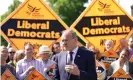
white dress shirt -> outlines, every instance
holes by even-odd
[[[120,66],[120,62],[119,59],[111,63],[110,68],[108,72],[108,76],[110,76],[115,73],[118,69],[122,68],[125,72],[129,72],[129,61],[126,61],[123,66],[123,67]]]
[[[34,66],[36,70],[40,72],[41,71],[44,69],[40,68],[41,66],[39,61],[35,59],[30,60],[32,61],[27,61],[25,58],[17,62],[16,67],[16,75],[19,80],[23,80],[27,77],[26,76],[30,75],[28,74],[30,73],[25,71],[31,66]]]
[[[76,48],[72,50],[73,54],[72,55],[73,59],[72,63],[74,63],[75,58],[79,47],[77,46]],[[67,51],[68,55],[67,53],[67,63],[68,61],[69,59],[70,61],[70,56],[69,52],[71,51]]]

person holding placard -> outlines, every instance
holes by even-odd
[[[133,63],[129,62],[128,58],[129,54],[129,50],[127,49],[123,49],[120,54],[120,55],[119,59],[111,63],[110,67],[108,71],[107,75],[110,76],[114,73],[119,69],[121,68],[125,71],[128,72],[126,73],[132,75],[133,73]]]
[[[41,57],[37,60],[39,60],[41,64],[39,65],[42,65],[43,70],[41,71],[40,72],[49,80],[51,79],[50,76],[53,76],[53,70],[55,67],[55,62],[54,61],[49,59],[49,55],[52,54],[52,53],[48,46],[44,45],[42,45],[39,49],[39,54],[37,54]]]
[[[17,62],[16,67],[16,75],[19,80],[23,80],[29,75],[31,71],[35,69],[39,71],[40,71],[43,69],[39,67],[41,67],[40,62],[33,57],[33,55],[34,49],[32,44],[28,43],[27,42],[24,46],[25,57],[21,60]]]
[[[6,61],[8,57],[8,53],[9,55],[7,47],[3,46],[0,46],[0,57],[1,61],[0,65],[1,71],[1,76],[5,71],[6,69],[10,69],[9,70],[16,78],[16,74],[15,70],[12,65],[7,64]]]

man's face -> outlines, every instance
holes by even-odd
[[[8,53],[9,54],[7,49],[8,48],[4,47],[3,48],[2,47],[0,51],[1,57],[0,55],[1,61],[6,61],[8,57]]]
[[[46,59],[47,61],[49,57],[49,53],[43,52],[44,53],[40,54],[40,58],[45,61]]]
[[[65,50],[69,50],[70,51],[75,47],[77,43],[76,44],[76,39],[71,37],[73,36],[69,34],[65,34],[61,37],[62,39],[62,44],[65,49]]]
[[[11,49],[9,52],[9,56],[10,60],[13,60],[15,52],[15,50]]]
[[[127,40],[125,39],[121,39],[120,42],[121,47],[126,48],[128,44],[127,45]]]
[[[128,61],[128,55],[129,53],[125,51],[123,51],[120,53],[120,57],[121,59],[126,61],[127,59]]]
[[[111,48],[113,47],[113,42],[109,41],[105,43],[105,47],[107,51]]]
[[[33,46],[29,45],[26,45],[25,48],[25,55],[28,56],[33,56],[33,52],[34,52]]]
[[[128,45],[130,48],[133,48],[133,38],[129,38]]]
[[[53,45],[54,51],[54,52],[59,53],[60,51],[60,45],[59,44],[55,44]]]

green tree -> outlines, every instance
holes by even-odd
[[[49,5],[60,17],[68,26],[72,25],[73,22],[78,18],[81,13],[85,10],[84,3],[88,2],[88,0],[47,0],[49,3]],[[85,43],[82,39],[78,38],[80,42],[84,45],[85,45]]]
[[[14,11],[21,3],[19,0],[13,0],[13,4],[12,4],[8,7],[8,11],[6,12],[2,15],[1,16],[0,22],[1,22]],[[1,45],[6,45],[6,47],[8,43],[7,42],[3,37],[3,36],[0,35],[1,39],[0,37],[1,41]]]
[[[49,4],[52,9],[61,17],[61,20],[62,18],[64,22],[69,26],[76,20],[83,11],[85,8],[83,5],[85,4],[83,3],[85,3],[89,0],[46,0],[51,4]]]

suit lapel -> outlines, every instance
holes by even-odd
[[[81,54],[81,50],[79,46],[77,53],[75,57],[74,63],[77,65],[80,60]]]
[[[67,52],[66,51],[62,53],[62,58],[61,59],[62,65],[66,65],[67,63]]]
[[[64,61],[63,66],[64,64],[64,68],[65,70],[65,66],[67,65],[67,52],[63,53],[64,55],[62,59]],[[68,78],[69,74],[69,73],[65,71],[65,74]]]
[[[67,63],[67,52],[65,50],[62,54],[61,62],[64,64],[61,64],[65,66]]]
[[[64,58],[65,62],[65,66],[67,63],[67,51],[64,57],[66,58]]]

